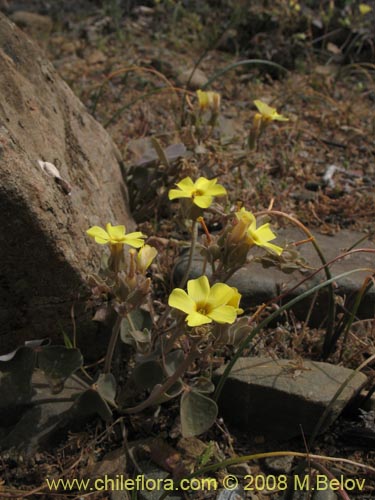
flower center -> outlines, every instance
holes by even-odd
[[[203,315],[206,316],[211,312],[211,309],[208,304],[204,303],[197,303],[196,306],[196,310],[198,313]]]
[[[192,196],[193,200],[196,196],[201,196],[205,194],[200,190],[199,189],[192,192]]]

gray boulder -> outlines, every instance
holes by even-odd
[[[87,237],[85,230],[95,224],[103,226],[107,222],[126,225],[127,231],[134,229],[127,202],[127,189],[121,174],[121,156],[104,128],[90,116],[83,105],[46,59],[40,49],[7,18],[0,13],[0,222],[2,243],[0,249],[0,354],[11,350],[28,339],[47,336],[62,340],[62,329],[71,335],[72,329],[71,311],[73,306],[79,347],[97,347],[100,337],[90,319],[90,314],[85,312],[86,276],[97,268],[102,249]],[[52,163],[58,170],[60,177],[51,175],[40,167],[39,160]]]
[[[306,360],[300,365],[285,359],[274,360],[269,358],[254,357],[256,358],[239,358],[223,388],[219,402],[220,413],[230,422],[254,436],[262,435],[267,439],[276,439],[282,441],[304,434],[308,435],[312,433],[321,416],[328,406],[343,382],[354,375],[333,404],[321,430],[325,430],[339,415],[350,400],[357,394],[367,381],[366,376],[361,373],[354,374],[352,370],[340,366]],[[216,373],[216,378],[223,373],[225,367],[221,367]]]

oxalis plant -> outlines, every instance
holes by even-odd
[[[298,221],[282,212],[269,210],[257,215],[243,207],[233,211],[228,208],[226,188],[219,183],[217,178],[209,179],[202,177],[194,179],[187,175],[168,191],[169,202],[178,203],[176,219],[191,234],[180,279],[168,295],[168,306],[161,315],[155,315],[153,309],[151,264],[157,257],[157,250],[146,243],[146,236],[139,232],[127,234],[124,226],[112,226],[109,222],[105,229],[95,226],[86,231],[99,244],[108,246],[110,253],[99,274],[90,278],[94,298],[99,306],[97,316],[103,308],[108,313],[108,306],[117,314],[105,359],[104,367],[97,384],[101,395],[115,405],[116,381],[112,364],[116,346],[119,339],[135,349],[134,364],[130,370],[129,379],[137,391],[116,409],[121,414],[133,414],[177,398],[180,402],[181,433],[185,437],[196,436],[208,430],[214,423],[218,413],[217,401],[224,382],[234,362],[260,330],[287,308],[333,282],[323,255],[311,233]],[[237,289],[226,284],[231,276],[251,260],[259,260],[266,266],[276,266],[286,272],[306,266],[295,248],[298,244],[279,246],[272,242],[277,238],[268,220],[271,215],[285,218],[302,229],[308,238],[300,243],[313,242],[326,273],[327,280],[281,307],[258,325],[253,326],[257,316],[264,308],[262,304],[252,317],[245,316],[241,304],[241,295]],[[199,111],[191,125],[199,141],[209,137],[218,120],[220,97],[216,92],[197,92]],[[253,101],[257,109],[247,140],[247,150],[258,148],[260,138],[271,122],[289,120],[263,101]],[[229,352],[235,353],[216,389],[212,381],[213,372]],[[223,227],[219,234],[210,234],[206,222],[211,216],[219,217]],[[193,267],[194,258],[198,254],[202,257],[200,271]],[[263,249],[263,255],[253,253],[254,248]],[[327,329],[327,338],[331,343],[332,332]],[[197,237],[201,228],[202,238]],[[189,279],[194,272],[196,279]]]
[[[109,422],[114,409],[117,414],[131,414],[179,398],[182,435],[186,437],[198,435],[210,429],[218,414],[217,403],[222,387],[236,360],[267,325],[290,307],[328,285],[331,291],[328,324],[324,344],[325,353],[332,352],[339,335],[349,329],[357,307],[368,285],[367,281],[358,296],[351,316],[343,323],[340,331],[333,329],[335,318],[333,288],[334,281],[357,270],[332,278],[327,264],[313,236],[299,221],[284,213],[270,209],[254,214],[245,207],[229,208],[227,190],[214,178],[199,177],[194,179],[187,175],[168,191],[169,202],[177,208],[176,221],[190,234],[182,272],[173,276],[177,282],[156,314],[154,310],[153,289],[153,263],[158,257],[157,249],[147,243],[147,237],[140,231],[127,233],[125,226],[107,223],[105,228],[95,226],[87,229],[87,235],[105,248],[99,271],[87,279],[92,291],[90,304],[95,310],[94,321],[112,321],[112,330],[103,364],[93,380],[83,367],[83,359],[79,349],[65,336],[65,346],[52,346],[44,341],[33,341],[0,359],[0,420],[5,427],[13,423],[9,416],[14,410],[19,416],[31,406],[53,401],[53,395],[61,392],[67,379],[74,378],[80,389],[66,399],[73,405],[59,416],[61,420],[71,421],[86,415],[96,413]],[[258,324],[257,319],[265,308],[262,304],[252,316],[245,316],[241,304],[241,293],[227,283],[231,276],[251,260],[261,261],[264,266],[276,266],[286,272],[307,267],[296,250],[297,244],[311,242],[319,255],[327,279],[272,312]],[[214,92],[197,92],[199,110],[192,117],[191,128],[199,141],[210,136],[219,118],[220,95]],[[274,108],[260,101],[253,101],[257,109],[246,143],[248,152],[259,147],[259,140],[271,122],[288,120]],[[276,236],[269,223],[270,216],[283,218],[301,229],[307,238],[301,242],[280,246],[274,243]],[[52,398],[33,400],[34,387],[33,376],[36,371],[42,373],[51,388]],[[134,355],[126,367],[126,381],[114,362],[115,357],[121,363],[120,350],[115,348],[122,342],[132,347]],[[230,360],[215,389],[212,380],[213,372],[229,356]],[[208,221],[213,217],[221,221],[222,229],[216,234],[210,234]],[[193,264],[195,255],[201,255],[199,271]],[[156,142],[158,157],[163,158],[163,148]],[[0,446],[13,445],[9,440]],[[124,395],[119,399],[119,388]],[[76,374],[80,369],[83,377]],[[198,238],[199,228],[202,236]]]
[[[198,435],[210,428],[217,415],[217,404],[211,396],[215,388],[211,381],[212,372],[221,360],[220,356],[226,346],[236,346],[249,332],[248,320],[240,306],[241,296],[237,289],[226,284],[231,275],[246,262],[249,251],[256,246],[267,249],[270,258],[279,258],[286,251],[270,242],[276,238],[267,221],[259,224],[255,216],[244,208],[232,214],[217,203],[216,199],[227,200],[227,190],[214,179],[184,177],[169,192],[169,201],[178,200],[179,210],[178,219],[191,233],[190,249],[184,274],[178,286],[171,291],[165,312],[157,319],[153,311],[152,286],[150,267],[157,255],[157,250],[145,242],[146,236],[140,232],[126,233],[125,226],[108,223],[105,228],[94,226],[87,230],[87,235],[110,250],[103,257],[99,272],[87,279],[92,291],[90,303],[96,310],[94,319],[100,322],[115,317],[103,365],[93,380],[83,367],[83,358],[79,348],[64,334],[65,345],[50,345],[48,340],[33,341],[0,358],[0,425],[11,426],[19,420],[12,415],[23,416],[31,408],[56,401],[55,397],[61,392],[67,379],[75,379],[77,391],[57,400],[61,403],[72,402],[71,407],[59,415],[62,426],[85,415],[97,413],[107,421],[111,420],[113,409],[121,413],[134,413],[177,397],[181,403],[181,428],[184,436]],[[221,99],[218,93],[197,91],[198,109],[191,114],[193,122],[191,126],[200,141],[209,137],[217,123]],[[137,390],[119,406],[116,396],[120,385],[116,379],[113,360],[118,342],[129,344],[135,349],[134,365],[128,378]],[[219,235],[211,236],[204,219],[215,213],[224,220],[224,229]],[[195,279],[189,279],[193,257],[197,251],[204,257],[201,275]],[[51,389],[48,397],[35,397],[35,389],[41,380],[41,376]],[[0,447],[12,446],[18,443],[11,438],[0,442]],[[205,232],[204,242],[197,242],[198,226]],[[157,147],[157,152],[163,155],[162,147]]]
[[[189,177],[184,177],[168,195],[170,201],[179,200],[179,217],[190,227],[191,239],[185,270],[178,286],[172,290],[168,298],[168,308],[154,326],[151,312],[152,280],[146,274],[157,253],[156,249],[145,243],[145,236],[140,232],[126,233],[124,226],[112,226],[109,222],[104,229],[95,225],[86,232],[99,244],[108,246],[110,251],[106,265],[99,276],[92,276],[90,280],[95,298],[104,297],[102,307],[108,308],[108,298],[111,307],[117,314],[108,348],[100,381],[115,387],[116,383],[111,371],[112,361],[118,339],[133,346],[136,350],[135,365],[130,375],[141,395],[147,390],[148,396],[135,406],[117,409],[122,413],[134,413],[162,403],[176,397],[180,397],[181,432],[186,437],[198,435],[209,429],[216,419],[218,411],[217,404],[210,396],[215,388],[211,380],[212,372],[225,346],[237,346],[249,332],[248,318],[243,316],[243,310],[240,306],[241,296],[236,288],[229,286],[226,282],[233,273],[244,265],[252,248],[260,247],[270,252],[275,259],[283,254],[283,248],[271,243],[276,237],[268,222],[259,225],[255,216],[244,208],[225,216],[226,224],[220,234],[213,236],[209,234],[204,219],[206,211],[222,215],[224,210],[215,202],[216,198],[225,199],[227,195],[226,189],[215,180],[201,177],[194,181]],[[189,279],[193,258],[197,251],[203,256],[202,273],[195,279]],[[197,233],[199,225],[203,227],[205,243],[198,243]]]

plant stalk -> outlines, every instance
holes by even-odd
[[[192,224],[192,237],[187,266],[183,277],[180,283],[180,288],[184,288],[189,276],[191,270],[193,258],[196,246],[198,230],[197,221],[194,220]]]
[[[105,358],[104,364],[103,373],[106,374],[110,373],[114,351],[116,346],[120,331],[121,323],[123,318],[121,316],[117,316],[117,318],[113,327]]]

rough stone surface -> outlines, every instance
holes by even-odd
[[[188,88],[194,90],[198,89],[204,86],[208,81],[207,77],[203,71],[199,69],[195,69],[193,74],[191,78],[191,75],[194,68],[190,68],[186,70],[182,70],[177,76],[178,80],[181,85],[188,85]]]
[[[72,405],[72,401],[66,401],[83,391],[82,386],[75,379],[71,378],[67,380],[62,391],[59,394],[53,395],[50,388],[43,375],[40,371],[35,371],[32,378],[34,391],[30,408],[25,410],[21,417],[13,426],[5,428],[0,427],[0,450],[12,448],[21,451],[30,456],[36,452],[47,447],[50,443],[51,437],[59,428],[63,421],[63,416]],[[9,408],[9,412],[14,411]],[[48,400],[49,402],[40,403]]]
[[[32,38],[40,42],[45,43],[52,30],[53,24],[52,20],[49,16],[41,15],[32,12],[24,11],[19,10],[13,13],[10,17],[13,22]]]
[[[275,268],[265,268],[259,263],[250,263],[236,272],[228,282],[232,286],[236,286],[242,295],[241,305],[246,307],[260,304],[278,296],[281,292],[292,288],[308,274],[296,270],[291,274],[287,274]],[[313,233],[327,262],[333,259],[364,237],[363,233],[347,230],[343,230],[333,236],[329,236]],[[330,267],[332,276],[337,275],[356,268],[373,268],[374,254],[360,252],[339,260]],[[339,295],[347,299],[346,304],[347,306],[361,288],[364,278],[371,272],[359,272],[350,275],[338,281],[335,291]],[[373,286],[363,299],[357,315],[362,318],[373,318],[375,311],[375,290]],[[320,293],[315,304],[311,320],[317,324],[323,320],[327,311],[327,292],[324,288]],[[321,266],[320,259],[311,243],[299,247],[300,254],[310,266],[316,269]],[[281,245],[287,242],[299,241],[304,238],[299,231],[292,228],[277,231],[278,235],[276,242]],[[324,271],[322,271],[290,293],[286,299],[288,301],[325,279]],[[312,296],[294,306],[293,310],[299,318],[304,319],[310,307]],[[201,274],[202,264],[202,258],[197,255],[190,275],[195,278]],[[185,267],[187,257],[183,256],[176,272],[178,276],[182,276],[182,271]],[[365,240],[357,248],[375,248],[373,243]]]
[[[127,205],[127,191],[121,175],[119,152],[106,132],[88,113],[82,104],[45,58],[39,48],[9,20],[0,13],[0,224],[3,237],[0,252],[0,354],[11,350],[27,339],[47,336],[61,339],[62,329],[72,334],[71,307],[75,306],[75,318],[80,347],[96,346],[100,338],[84,309],[85,290],[84,286],[86,275],[98,267],[102,249],[86,236],[85,230],[94,224],[103,225],[107,222],[126,225],[128,231],[134,229]],[[41,170],[37,160],[51,161],[58,169],[61,176],[72,188],[68,195],[66,187]]]
[[[123,448],[118,448],[105,454],[101,459],[93,464],[88,466],[85,471],[86,477],[94,478],[98,478],[102,479],[106,476],[114,480],[119,476],[126,476],[126,450]]]
[[[341,385],[354,372],[347,368],[320,362],[304,361],[302,365],[297,367],[291,361],[260,358],[242,358],[238,360],[224,386],[219,403],[220,414],[233,424],[245,430],[252,436],[262,435],[266,438],[284,440],[301,435],[301,428],[306,435],[311,434],[320,418]],[[354,397],[367,380],[365,375],[357,373],[347,385],[333,405],[325,424],[322,430],[326,429],[339,415],[348,402]],[[224,367],[217,371],[216,375],[222,374]]]

